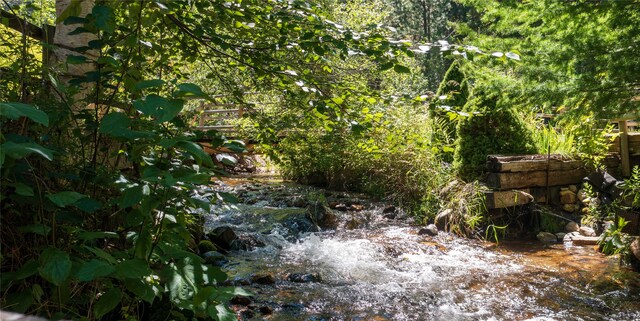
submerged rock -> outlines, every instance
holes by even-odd
[[[275,284],[276,280],[273,274],[267,273],[258,273],[253,275],[252,274],[251,279],[252,283],[267,285]]]
[[[418,235],[436,236],[438,233],[438,229],[436,225],[434,224],[430,224],[425,228],[423,228],[418,231]]]
[[[393,205],[389,205],[385,207],[384,208],[382,211],[383,214],[395,213],[396,211],[396,207]]]
[[[230,301],[231,304],[234,305],[249,306],[252,302],[252,301],[249,297],[241,296],[234,296]]]
[[[306,217],[312,221],[315,224],[321,228],[328,228],[332,229],[337,227],[338,222],[337,217],[329,207],[318,201],[314,203],[307,208]]]
[[[557,242],[557,238],[556,235],[548,232],[541,232],[536,235],[536,236],[539,241],[546,243],[552,243]]]
[[[205,261],[205,263],[210,264],[216,266],[221,266],[229,262],[226,256],[219,252],[215,251],[210,251],[203,254],[203,257]]]
[[[321,276],[317,273],[292,273],[287,276],[287,278],[290,282],[299,283],[306,283],[317,282],[321,281]]]

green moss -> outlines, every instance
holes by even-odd
[[[206,253],[212,251],[217,251],[218,249],[211,241],[207,240],[203,240],[198,243],[198,249],[200,252],[201,253]]]

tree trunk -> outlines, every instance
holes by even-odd
[[[80,24],[72,24],[66,25],[61,21],[57,23],[53,42],[55,46],[53,50],[54,56],[51,65],[62,64],[65,75],[67,78],[83,76],[87,72],[95,70],[95,65],[93,62],[78,64],[66,64],[67,57],[72,55],[77,56],[85,56],[88,61],[94,61],[98,56],[97,50],[79,51],[78,48],[87,47],[90,41],[98,39],[96,35],[91,33],[69,34],[77,28],[81,26]],[[82,0],[78,3],[72,0],[56,0],[56,16],[60,17],[65,10],[71,5],[79,6],[79,17],[85,17],[90,13],[95,4],[95,0]]]

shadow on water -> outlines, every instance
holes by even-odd
[[[239,234],[249,234],[263,245],[244,250],[230,251],[225,268],[232,277],[230,284],[240,285],[256,294],[249,305],[234,305],[241,319],[248,320],[586,320],[640,320],[640,275],[620,266],[617,258],[604,256],[589,247],[574,247],[557,244],[548,246],[529,242],[507,242],[499,245],[454,237],[445,233],[432,237],[417,234],[418,228],[401,212],[392,219],[384,215],[385,204],[294,185],[283,186],[278,181],[260,182],[236,181],[223,187],[237,194],[247,203],[231,208],[217,208],[208,220],[207,227],[230,226]],[[318,232],[302,229],[291,215],[304,215],[304,209],[289,206],[303,195],[325,195],[329,200],[359,204],[356,211],[336,211],[339,221],[337,228]]]

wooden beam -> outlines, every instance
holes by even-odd
[[[493,173],[488,173],[487,178],[487,184],[489,187],[501,190],[507,190],[531,187],[547,187],[547,171],[534,171],[532,172],[515,172]],[[579,184],[587,174],[586,169],[582,168],[562,171],[553,171],[549,172],[549,179],[548,186],[554,186]]]
[[[487,159],[487,167],[490,172],[518,172],[541,171],[546,171],[549,165],[548,169],[552,171],[567,170],[573,170],[584,166],[583,161],[568,159],[560,155],[552,155],[548,163],[547,160],[547,155],[532,155],[510,156],[503,156],[489,155]]]
[[[52,41],[53,37],[52,38],[53,33],[49,33],[49,29],[55,28],[51,26],[47,26],[44,31],[43,28],[38,27],[28,22],[24,19],[4,10],[0,10],[0,20],[5,21],[4,25],[34,39],[46,42]],[[52,37],[48,39],[49,35]]]
[[[530,203],[534,200],[534,197],[530,194],[528,189],[523,190],[497,191],[489,191],[485,192],[485,204],[488,209],[492,209],[509,208]]]
[[[629,142],[627,122],[626,120],[619,121],[620,137],[620,145],[621,165],[622,175],[625,177],[629,177],[631,174],[630,162],[629,147]]]

